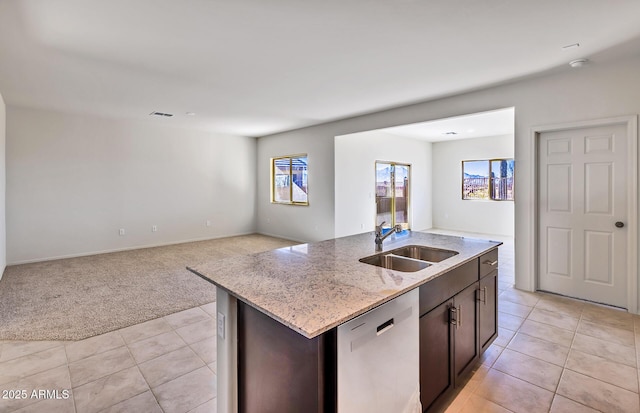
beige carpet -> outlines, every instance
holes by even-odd
[[[35,263],[7,267],[0,284],[0,340],[78,340],[170,314],[175,312],[215,301],[215,286],[186,270],[186,266],[201,262],[257,252],[293,245],[296,242],[259,235],[249,235],[168,246]]]

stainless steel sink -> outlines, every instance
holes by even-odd
[[[440,262],[458,254],[456,251],[448,250],[416,245],[409,245],[389,251],[360,259],[359,261],[365,263],[393,270],[405,272],[413,272],[421,270],[428,267],[434,263]]]
[[[395,249],[388,252],[390,254],[435,263],[445,260],[458,254],[458,252],[454,251],[416,245],[407,246]]]
[[[427,262],[415,259],[400,256],[387,253],[383,253],[360,259],[359,261],[365,263],[385,268],[403,272],[413,272],[421,270],[431,265]]]

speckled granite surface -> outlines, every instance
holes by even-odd
[[[421,232],[393,235],[384,241],[383,252],[406,245],[422,245],[457,251],[458,255],[416,272],[399,272],[359,262],[360,258],[375,254],[374,236],[372,232],[319,242],[292,246],[255,254],[201,263],[188,269],[308,338],[312,338],[402,294],[498,246],[500,242],[448,236]]]

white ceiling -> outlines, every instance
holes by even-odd
[[[454,117],[432,121],[411,124],[389,128],[381,129],[379,131],[408,138],[418,139],[430,142],[438,142],[452,140],[509,135],[514,135],[514,108],[506,108],[504,109]]]
[[[0,91],[8,104],[131,119],[142,119],[238,135],[259,136],[445,96],[562,67],[575,58],[588,57],[628,41],[640,38],[640,0],[539,0],[535,1],[481,0],[302,0],[0,0]],[[175,113],[174,118],[150,119],[147,115],[153,111]],[[578,42],[581,47],[565,50],[561,47]]]

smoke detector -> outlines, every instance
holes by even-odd
[[[584,66],[588,64],[589,60],[585,58],[580,58],[582,59],[577,59],[570,62],[569,61],[569,65],[573,68],[579,68]]]

